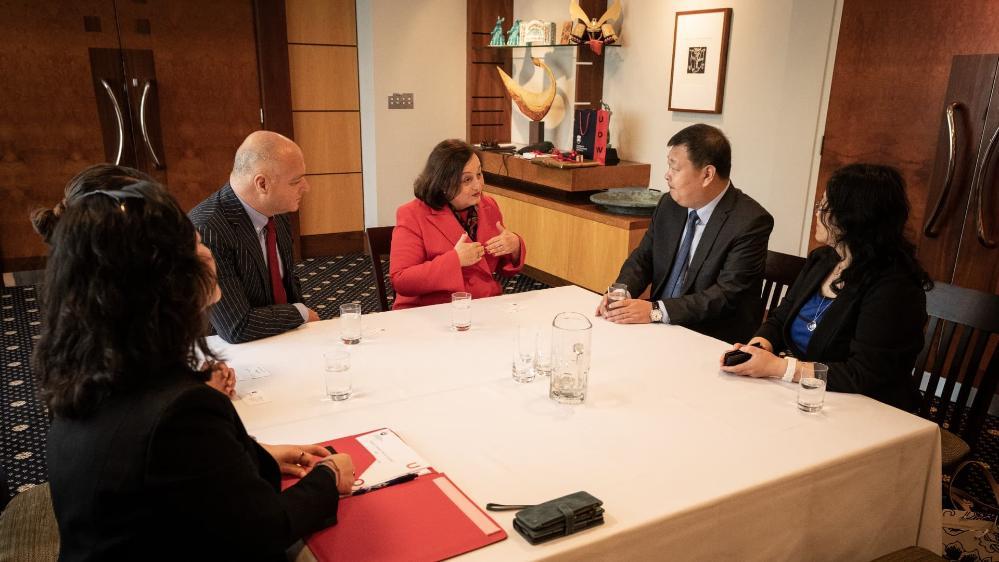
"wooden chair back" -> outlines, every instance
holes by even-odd
[[[376,285],[381,311],[389,311],[385,274],[382,267],[381,258],[390,254],[392,234],[395,226],[386,226],[384,227],[368,227],[365,232],[365,240],[366,252],[369,257]]]

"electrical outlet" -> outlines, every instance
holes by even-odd
[[[394,93],[388,97],[388,109],[413,109],[414,105],[413,97],[413,93]]]

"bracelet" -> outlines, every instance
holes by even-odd
[[[786,357],[787,365],[781,381],[788,382],[793,382],[795,372],[796,372],[798,360],[793,357]]]

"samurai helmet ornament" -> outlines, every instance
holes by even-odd
[[[599,19],[589,18],[579,5],[578,0],[570,0],[569,10],[574,22],[570,37],[571,42],[576,45],[584,41],[596,55],[601,55],[603,45],[616,43],[618,38],[613,26],[608,22],[619,20],[621,12],[621,4],[619,0],[609,7]]]

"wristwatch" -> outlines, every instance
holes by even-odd
[[[663,314],[657,305],[659,304],[652,300],[652,307],[650,311],[650,323],[660,323],[663,318]]]

